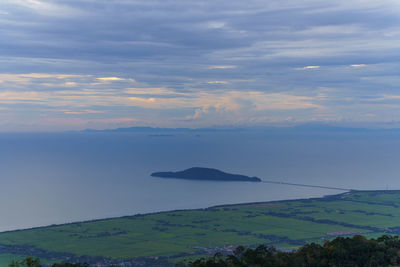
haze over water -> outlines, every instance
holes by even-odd
[[[239,182],[204,182],[150,177],[150,173],[157,171],[176,171],[195,166],[216,168],[228,172],[260,177],[261,179],[297,183],[358,189],[400,189],[398,156],[400,147],[399,135],[394,133],[374,132],[304,133],[294,131],[288,132],[243,131],[239,132],[177,132],[170,136],[160,136],[147,133],[106,133],[0,134],[0,210],[1,214],[0,231],[61,223],[176,209],[203,208],[215,205],[248,202],[313,197],[339,193],[343,191],[272,184]]]

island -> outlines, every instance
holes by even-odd
[[[261,179],[257,177],[251,177],[243,175],[235,174],[230,174],[216,169],[210,168],[197,167],[193,167],[183,171],[173,172],[155,172],[150,175],[154,177],[169,178],[174,178],[192,180],[201,180],[224,181],[238,181],[257,182],[261,182]]]

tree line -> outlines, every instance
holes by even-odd
[[[368,266],[372,267],[385,266],[400,266],[400,240],[398,236],[394,236],[384,235],[376,239],[368,239],[360,235],[356,235],[352,237],[339,237],[331,241],[326,241],[322,244],[313,243],[304,245],[294,252],[286,252],[278,250],[271,246],[261,245],[255,248],[249,248],[247,249],[242,246],[238,246],[232,255],[224,255],[217,253],[211,257],[205,257],[190,261],[184,261],[177,264],[178,266],[199,267],[244,267],[248,266],[257,267],[345,267],[361,267]],[[9,264],[9,267],[42,267],[39,259],[29,257],[21,261],[14,261]],[[88,267],[88,264],[72,263],[55,263],[50,267]]]
[[[31,257],[28,257],[24,259],[19,261],[17,260],[13,260],[9,265],[9,267],[41,267],[43,266],[40,261],[40,259]],[[82,263],[55,263],[50,266],[52,267],[88,267],[90,266],[86,263],[80,264]],[[114,266],[109,266],[112,267]]]
[[[350,237],[339,237],[331,241],[326,241],[322,244],[313,243],[304,245],[294,252],[285,252],[279,251],[273,247],[261,245],[254,249],[246,249],[241,246],[237,247],[233,255],[223,256],[217,253],[213,257],[197,259],[188,263],[182,263],[183,266],[198,267],[242,267],[246,266],[261,267],[317,267],[346,266],[350,267],[379,266],[400,266],[400,241],[398,236],[391,236],[385,235],[379,238],[369,240],[360,235]]]

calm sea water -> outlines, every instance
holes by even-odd
[[[193,166],[212,167],[229,172],[255,176],[270,180],[360,189],[400,189],[400,165],[398,161],[400,154],[400,136],[396,134],[339,133],[335,134],[269,134],[261,132],[226,133],[176,133],[172,136],[150,136],[145,133],[73,133],[51,134],[0,134],[0,231],[76,221],[177,209],[201,208],[222,204],[314,197],[339,193],[335,190],[269,184],[238,182],[206,182],[153,178],[148,174],[157,171],[182,170]]]

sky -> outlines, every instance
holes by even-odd
[[[0,131],[55,131],[143,126],[160,127],[253,127],[294,125],[306,123],[370,127],[375,128],[400,127],[400,0],[338,0],[334,1],[306,0],[249,0],[245,1],[219,0],[208,1],[162,0],[0,0]]]

